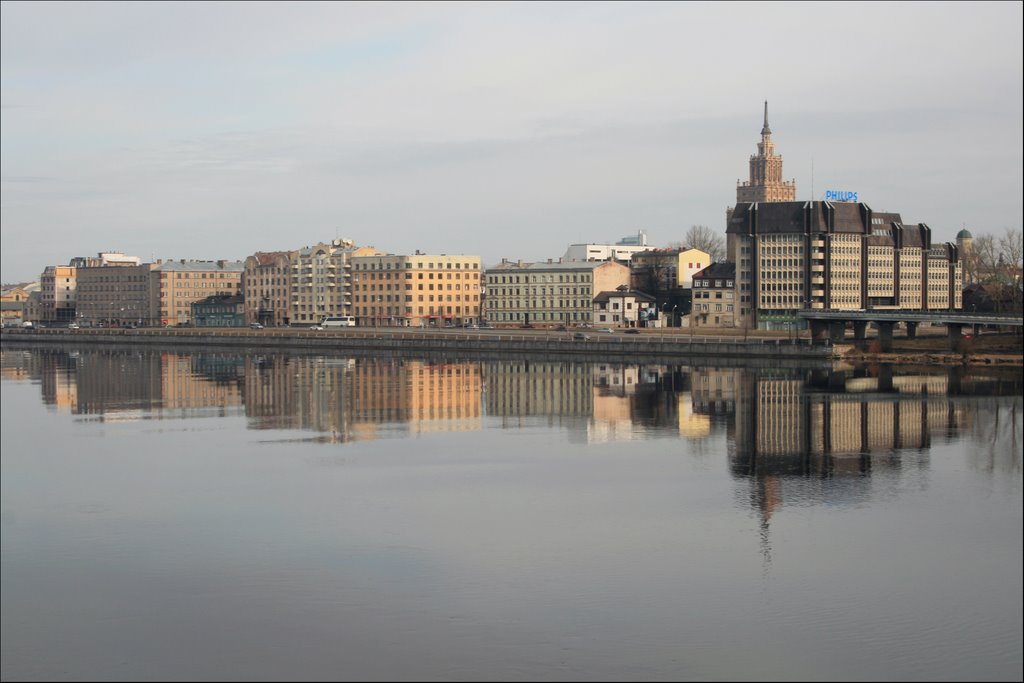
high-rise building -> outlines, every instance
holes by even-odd
[[[912,309],[917,310],[958,310],[962,308],[962,269],[957,247],[952,242],[933,246],[930,228],[924,224],[904,224],[899,214],[876,212],[864,203],[794,202],[741,203],[736,206],[727,229],[728,259],[735,264],[738,307],[736,320],[740,326],[770,328],[801,323],[795,312],[801,309],[844,310]]]

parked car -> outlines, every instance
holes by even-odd
[[[75,323],[73,322],[68,325],[68,329],[76,329],[74,330],[80,329],[79,323]]]
[[[264,329],[264,325],[258,322],[254,322],[249,325],[250,329]]]
[[[577,332],[572,335],[574,340],[584,341],[588,341],[591,337],[587,334],[582,332]]]
[[[26,321],[22,323],[22,327],[25,328],[33,328],[34,326],[33,322],[31,321]]]
[[[610,328],[602,328],[596,331],[604,333],[614,333],[615,331],[614,329]]]
[[[313,325],[309,327],[310,330],[317,331],[321,331],[325,329],[323,326],[316,324],[318,325]]]
[[[584,322],[580,323],[576,326],[576,327],[580,329],[591,329],[592,327],[591,323]]]
[[[627,334],[640,334],[640,330],[637,328],[627,328],[624,333]]]

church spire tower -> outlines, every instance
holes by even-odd
[[[782,157],[775,154],[768,119],[768,106],[765,100],[764,107],[764,120],[761,132],[761,141],[757,144],[758,154],[751,156],[749,162],[749,181],[737,183],[737,203],[746,202],[769,202],[796,201],[795,181],[782,181]]]

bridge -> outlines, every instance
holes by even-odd
[[[908,338],[916,337],[918,324],[930,323],[947,326],[950,349],[956,350],[964,327],[971,327],[975,335],[980,334],[983,327],[988,326],[1017,328],[1024,331],[1024,317],[1011,315],[980,314],[955,311],[932,311],[887,309],[871,310],[827,310],[803,309],[797,312],[798,316],[808,321],[813,339],[829,338],[833,343],[843,342],[847,324],[852,324],[854,339],[863,341],[868,323],[875,323],[878,329],[878,338],[883,352],[892,350],[893,329],[897,323],[905,323]]]

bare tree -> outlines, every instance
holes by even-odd
[[[725,242],[723,237],[705,225],[692,225],[685,235],[686,245],[707,252],[710,256],[713,263],[722,262],[725,258]]]
[[[1002,277],[1002,284],[1008,287],[1009,301],[1012,311],[1019,312],[1022,308],[1022,287],[1024,283],[1022,279],[1024,264],[1024,233],[1020,230],[1014,230],[1007,228],[1003,236],[999,238],[998,243],[999,264]]]

